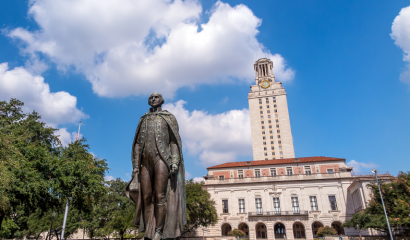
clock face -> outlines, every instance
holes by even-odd
[[[261,87],[266,88],[268,88],[270,86],[270,82],[269,81],[265,79],[265,81],[264,79],[261,83]]]

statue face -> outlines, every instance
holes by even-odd
[[[159,93],[154,92],[154,93],[151,94],[148,101],[150,106],[153,108],[157,108],[162,106],[161,105],[165,102],[164,101],[162,97]]]

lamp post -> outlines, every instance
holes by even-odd
[[[205,240],[204,236],[204,232],[207,231],[208,232],[210,231],[204,228],[202,228],[203,234],[203,240]]]
[[[373,173],[375,174],[376,180],[380,195],[381,199],[384,212],[385,215],[388,228],[391,240],[393,240],[393,237],[390,226],[387,214],[384,203],[383,198],[380,187],[377,176],[377,169],[373,169],[372,172]]]

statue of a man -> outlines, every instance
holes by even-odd
[[[127,187],[127,194],[136,205],[136,211],[134,220],[134,224],[139,227],[140,232],[145,232],[145,237],[155,240],[170,238],[176,238],[180,236],[186,222],[185,172],[182,151],[182,145],[177,122],[175,116],[160,107],[165,102],[161,94],[154,92],[149,97],[148,102],[151,107],[148,112],[140,118],[136,131],[132,147],[132,159],[133,169],[132,178]]]

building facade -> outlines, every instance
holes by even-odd
[[[275,81],[275,77],[272,70],[274,65],[270,59],[262,58],[255,62],[254,66],[255,74],[255,84],[250,87],[251,89],[248,95],[251,129],[253,153],[254,160],[259,160],[291,158],[295,157],[288,110],[286,92],[281,83]]]
[[[210,167],[206,176],[204,187],[210,194],[216,205],[218,216],[218,223],[207,230],[205,237],[225,236],[230,230],[238,228],[246,233],[248,239],[314,239],[319,228],[323,226],[333,226],[341,235],[358,235],[355,229],[344,229],[341,224],[356,212],[364,209],[371,196],[371,191],[365,186],[375,180],[373,175],[356,176],[352,175],[352,168],[345,165],[345,159],[325,157],[307,157],[241,162],[232,162]],[[362,235],[381,234],[370,231],[361,231]]]

